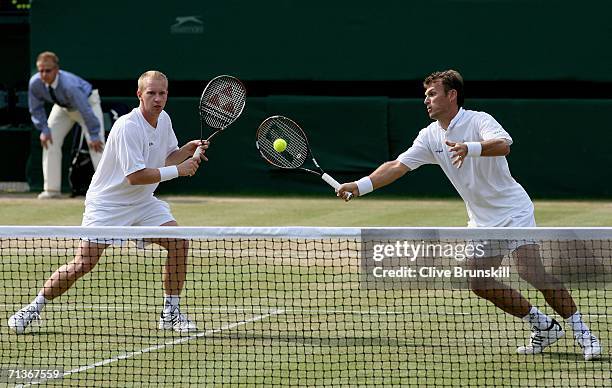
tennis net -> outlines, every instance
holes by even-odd
[[[375,228],[161,228],[0,227],[0,385],[26,386],[37,385],[119,386],[144,385],[353,386],[610,386],[612,380],[610,354],[612,323],[612,228],[555,229]],[[45,305],[39,320],[17,335],[7,321],[17,311],[32,302],[49,277],[61,266],[74,260],[81,246],[107,246],[96,266],[65,293]],[[515,288],[535,306],[559,322],[566,334],[540,354],[517,354],[517,348],[529,343],[531,324],[506,313],[478,295],[499,291],[512,306],[520,305],[500,284]],[[163,278],[168,252],[162,245],[187,254],[186,278],[180,300],[180,309],[198,328],[184,332],[158,329],[164,302]],[[586,362],[571,325],[546,302],[551,298],[559,298],[560,289],[568,289],[590,331],[599,339],[600,356]],[[563,299],[562,311],[571,311],[567,297]],[[168,272],[181,272],[180,267],[168,265]]]

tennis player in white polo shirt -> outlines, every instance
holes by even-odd
[[[168,95],[168,80],[162,72],[149,71],[139,76],[137,93],[140,103],[138,108],[118,119],[113,126],[100,162],[95,172],[86,197],[82,226],[178,226],[167,204],[154,196],[154,192],[160,182],[183,176],[191,176],[195,174],[202,160],[207,160],[204,153],[209,143],[194,140],[179,148],[169,115],[164,110]],[[108,244],[98,240],[83,240],[73,261],[59,268],[46,282],[33,301],[9,318],[8,326],[18,333],[23,333],[28,326],[39,319],[45,304],[66,292],[76,281],[94,268]],[[186,276],[188,248],[188,241],[177,239],[151,240],[163,247],[169,252],[163,272],[164,304],[159,322],[159,329],[183,332],[197,330],[196,325],[179,311],[179,300]],[[198,146],[203,150],[200,159],[191,158]]]
[[[429,117],[435,121],[420,131],[412,146],[395,160],[384,163],[371,174],[357,181],[341,185],[337,194],[342,199],[347,191],[356,196],[362,196],[376,189],[390,184],[408,172],[426,164],[436,164],[440,166],[464,201],[467,209],[470,227],[535,227],[534,206],[526,191],[511,176],[505,156],[509,153],[512,138],[490,114],[464,109],[463,78],[456,70],[433,73],[424,80],[425,103]],[[562,283],[544,270],[537,244],[525,241],[510,248],[521,277],[542,292],[548,304],[572,327],[576,341],[582,349],[585,360],[600,358],[602,346],[584,322],[572,297]],[[517,349],[518,354],[537,354],[564,336],[564,331],[556,320],[543,313],[529,302],[520,292],[493,278],[472,278],[469,285],[475,294],[488,300],[504,311],[525,321],[531,326],[532,333],[528,344]],[[491,257],[474,258],[469,264],[475,268],[485,268],[498,267],[504,257],[499,252]]]

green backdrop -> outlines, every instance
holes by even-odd
[[[224,133],[215,138],[208,153],[210,161],[202,166],[196,177],[173,180],[160,186],[160,192],[251,193],[255,192],[273,194],[331,193],[331,189],[316,176],[305,173],[280,170],[270,166],[260,158],[255,147],[255,130],[265,117],[275,114],[283,114],[296,120],[307,132],[315,155],[323,168],[340,181],[356,179],[370,172],[381,163],[394,158],[409,146],[420,129],[430,123],[420,99],[271,96],[267,98],[249,98],[242,117]],[[612,101],[600,100],[503,100],[469,100],[466,107],[491,113],[509,132],[514,140],[508,159],[512,174],[533,197],[604,197],[612,195],[612,154],[608,149],[612,139],[612,132],[605,126],[604,119],[612,109]],[[454,190],[438,166],[423,166],[381,192],[425,196],[455,195]],[[199,137],[198,98],[170,97],[166,110],[170,113],[180,143]],[[35,189],[41,188],[40,151],[38,137],[34,135],[28,175],[31,186]],[[133,107],[137,104],[136,98],[106,98],[106,101],[124,102]]]
[[[274,0],[258,1],[236,0],[213,1],[109,0],[96,2],[68,0],[33,0],[31,11],[32,56],[43,50],[57,51],[64,67],[90,79],[129,80],[153,66],[177,81],[210,79],[218,74],[229,73],[246,80],[373,80],[420,79],[434,70],[458,67],[469,80],[612,80],[612,50],[608,50],[612,25],[609,20],[612,4],[606,0],[483,0],[390,0],[374,2],[367,0]]]
[[[31,59],[43,50],[57,51],[63,68],[104,85],[104,81],[124,81],[112,85],[134,85],[136,76],[153,67],[169,75],[171,97],[167,107],[181,142],[198,137],[197,97],[172,97],[172,81],[183,80],[190,86],[221,74],[232,74],[247,81],[280,80],[342,81],[419,80],[434,70],[456,68],[470,81],[535,81],[536,88],[545,85],[536,81],[594,81],[586,84],[608,88],[612,80],[612,50],[607,49],[612,38],[612,23],[608,22],[612,3],[605,0],[586,0],[579,3],[569,0],[392,0],[381,2],[361,0],[275,0],[261,1],[229,0],[218,2],[187,0],[176,2],[153,0],[88,2],[71,0],[33,0],[31,11]],[[271,168],[259,158],[254,146],[255,129],[266,116],[280,113],[296,119],[307,131],[319,163],[340,181],[359,178],[408,147],[419,129],[429,124],[421,99],[400,99],[376,96],[364,97],[335,97],[334,89],[321,94],[331,96],[265,96],[249,98],[244,116],[224,134],[215,139],[209,152],[210,160],[194,179],[181,179],[162,184],[161,192],[261,193],[330,193],[330,189],[315,176]],[[606,119],[612,108],[612,99],[529,99],[533,90],[525,88],[522,99],[469,99],[466,107],[490,112],[515,138],[509,158],[512,173],[533,197],[606,197],[612,194],[609,144],[612,134]],[[438,167],[422,167],[382,192],[424,196],[457,195]],[[34,190],[41,188],[40,149],[35,133],[28,168],[28,178]],[[109,96],[101,86],[101,97],[107,101],[123,101],[135,107],[136,98]],[[504,90],[494,90],[488,95],[503,96]]]

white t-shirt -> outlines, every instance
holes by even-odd
[[[445,142],[447,140],[454,142],[478,142],[502,137],[512,144],[512,138],[492,116],[484,112],[465,110],[461,108],[450,124],[446,132],[436,121],[420,131],[410,148],[398,156],[397,160],[413,170],[424,164],[436,164],[440,166],[465,202],[469,219],[468,226],[488,227],[505,226],[510,218],[533,211],[533,205],[528,195],[521,185],[516,182],[510,173],[507,161],[504,156],[492,157],[466,157],[461,168],[457,168],[452,164],[451,155]]]
[[[173,130],[171,120],[168,114],[163,110],[159,116],[156,128],[152,127],[145,119],[139,108],[135,108],[129,113],[119,118],[114,124],[107,140],[101,160],[95,172],[87,194],[85,204],[89,206],[100,206],[107,207],[133,205],[141,203],[151,198],[158,184],[130,185],[125,177],[144,168],[159,168],[164,166],[167,156],[178,149],[178,142]]]

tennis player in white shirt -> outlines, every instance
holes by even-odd
[[[179,148],[169,115],[164,110],[168,96],[168,80],[163,73],[156,71],[147,71],[139,77],[137,95],[140,102],[139,107],[118,119],[113,126],[98,167],[95,172],[86,197],[82,226],[178,226],[167,204],[153,196],[159,183],[182,176],[191,176],[195,174],[202,160],[207,160],[204,153],[209,143],[198,140],[191,141]],[[59,268],[46,282],[33,301],[9,318],[8,326],[18,333],[23,333],[29,325],[40,319],[40,313],[46,304],[64,293],[79,279],[94,268],[108,244],[102,241],[83,240],[73,261]],[[197,330],[196,325],[185,315],[180,312],[179,301],[186,275],[188,247],[188,241],[177,239],[161,239],[151,241],[164,247],[168,254],[163,274],[164,304],[159,322],[160,329],[182,332]],[[191,158],[198,146],[203,150],[199,159]]]
[[[430,118],[436,120],[420,131],[412,146],[395,160],[384,163],[371,174],[355,182],[345,183],[339,187],[337,194],[342,199],[347,191],[356,196],[362,196],[376,189],[390,184],[408,172],[426,164],[436,164],[440,166],[464,201],[467,209],[470,227],[535,227],[534,206],[526,191],[512,177],[505,157],[510,151],[512,139],[500,124],[489,114],[464,109],[463,77],[456,71],[434,72],[424,80],[425,96],[424,102]],[[549,305],[572,327],[576,341],[582,349],[585,361],[601,357],[601,345],[584,322],[571,295],[559,280],[547,273],[541,261],[539,246],[533,242],[525,241],[505,248],[511,251],[520,276],[539,290]],[[470,278],[470,287],[477,296],[488,300],[504,311],[525,321],[531,326],[531,336],[528,344],[517,349],[518,354],[538,354],[565,335],[559,323],[534,306],[517,290],[493,278]],[[504,251],[498,251],[484,257],[471,259],[469,265],[475,269],[497,267],[501,264]]]

